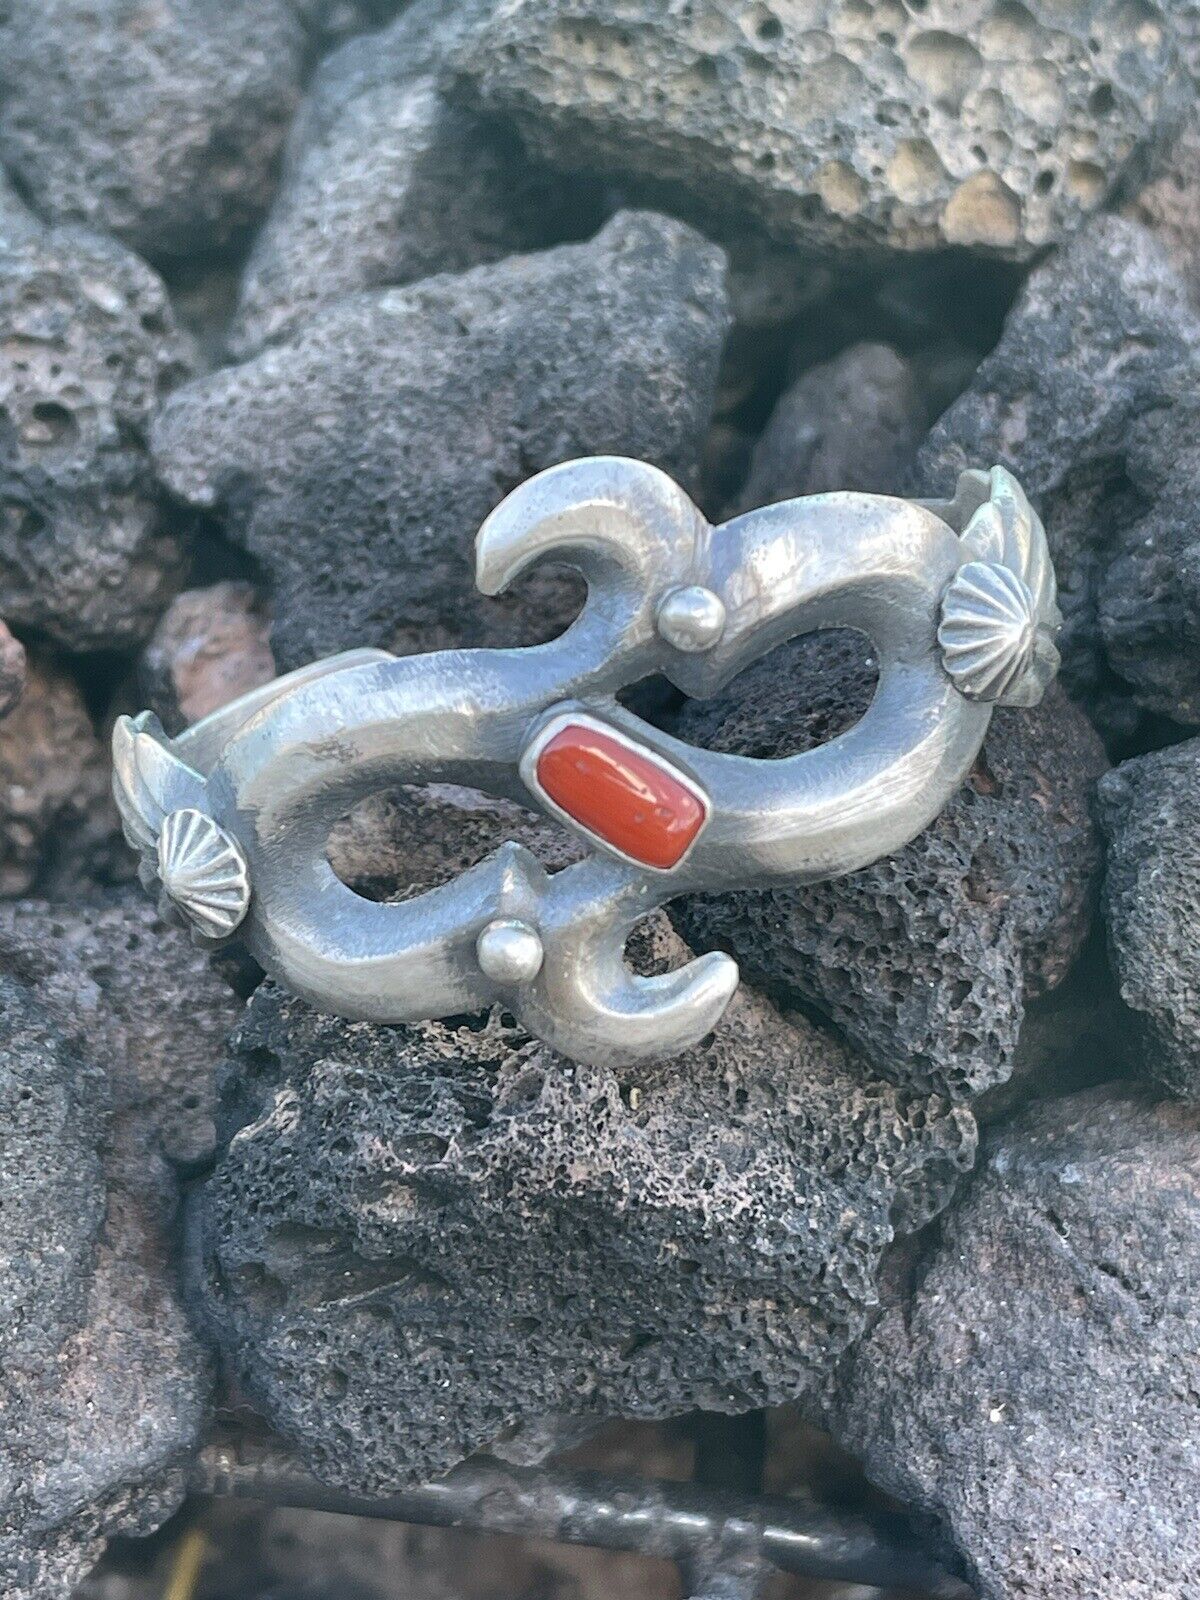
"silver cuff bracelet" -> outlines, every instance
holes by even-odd
[[[153,714],[120,719],[113,734],[115,796],[144,881],[208,943],[239,935],[268,973],[321,1009],[387,1024],[472,1012],[500,1000],[525,1027],[568,1058],[623,1063],[678,1054],[715,1025],[739,981],[734,960],[712,952],[660,977],[634,977],[622,959],[627,937],[640,918],[680,894],[809,882],[851,872],[902,847],[934,818],[973,766],[995,705],[1036,705],[1058,667],[1056,586],[1042,524],[1006,471],[963,472],[953,500],[916,502],[859,493],[830,493],[773,505],[713,528],[669,476],[633,460],[599,457],[553,467],[520,486],[487,518],[476,540],[476,584],[491,596],[543,559],[577,567],[589,591],[580,616],[553,642],[523,649],[447,651],[400,658],[378,649],[352,650],[283,676],[168,739]],[[658,672],[690,697],[712,696],[746,665],[789,637],[824,628],[857,628],[874,641],[880,672],[873,703],[853,728],[818,748],[781,760],[758,760],[694,748],[647,724],[616,702],[620,689]],[[339,881],[326,858],[330,827],[358,801],[389,786],[453,782],[542,808],[581,836],[591,853],[552,877],[524,847],[512,842],[453,881],[400,904],[370,903]]]

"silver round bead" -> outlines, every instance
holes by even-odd
[[[697,653],[710,649],[718,643],[725,629],[726,609],[719,595],[705,587],[696,585],[670,590],[662,600],[657,611],[657,626],[660,637],[683,653]]]
[[[544,950],[540,937],[532,927],[518,919],[497,919],[486,925],[479,934],[476,943],[476,953],[479,965],[484,974],[495,982],[508,984],[528,982],[538,975],[544,959]]]

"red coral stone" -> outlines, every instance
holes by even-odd
[[[706,808],[694,790],[653,759],[594,727],[573,722],[554,735],[539,753],[536,765],[537,781],[551,801],[586,830],[641,864],[662,870],[675,866],[688,850],[706,820]]]

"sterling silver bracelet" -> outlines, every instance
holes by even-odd
[[[583,611],[557,640],[525,649],[448,651],[399,658],[377,648],[350,651],[293,672],[225,706],[171,740],[151,713],[120,719],[113,733],[114,788],[128,840],[141,853],[141,880],[206,943],[240,936],[267,972],[316,1006],[348,1017],[395,1024],[473,1011],[498,1001],[553,1049],[579,1061],[625,1063],[673,1055],[700,1041],[717,1023],[739,980],[735,961],[709,952],[662,976],[635,977],[622,958],[628,934],[651,911],[680,894],[811,882],[851,872],[898,849],[930,823],[973,766],[995,705],[1034,706],[1058,668],[1056,584],[1041,522],[1007,471],[964,471],[949,502],[836,492],[776,504],[713,527],[669,476],[635,460],[601,457],[568,462],[526,481],[486,519],[476,541],[476,585],[489,596],[544,559],[575,566],[588,583]],[[872,705],[852,728],[818,748],[780,760],[759,760],[695,748],[649,725],[617,703],[620,689],[658,672],[688,696],[707,697],[784,639],[825,628],[857,628],[874,642],[880,674]],[[459,784],[543,808],[582,838],[590,854],[552,876],[526,848],[512,842],[453,881],[399,904],[370,903],[339,881],[326,857],[330,827],[358,801],[391,785]]]

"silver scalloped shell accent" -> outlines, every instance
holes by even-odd
[[[159,876],[165,895],[201,935],[214,939],[224,938],[233,933],[245,917],[251,896],[247,863],[237,842],[208,815],[190,807],[171,812],[163,821],[157,848]]]
[[[189,805],[202,806],[205,780],[174,753],[157,717],[146,711],[135,717],[119,716],[112,734],[113,790],[127,842],[141,854],[144,862],[154,874],[158,840],[166,814]]]
[[[996,466],[987,475],[990,498],[975,511],[963,533],[962,544],[967,560],[992,563],[1007,568],[1024,583],[1032,599],[1032,611],[1038,624],[1055,633],[1061,620],[1057,607],[1055,574],[1042,524],[1016,479],[1004,469]]]
[[[970,561],[960,568],[944,593],[937,636],[943,655],[944,666],[959,692],[968,698],[995,702],[1016,692],[1034,668],[1037,642],[1037,619],[1034,599],[1027,584],[1007,566],[985,561]]]

